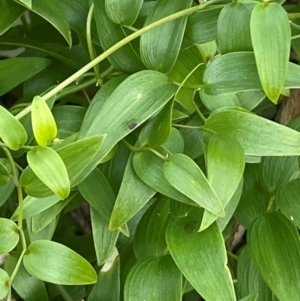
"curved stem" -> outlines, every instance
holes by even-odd
[[[163,24],[174,20],[184,16],[192,14],[209,6],[216,3],[222,2],[224,0],[211,0],[213,1],[206,2],[197,6],[192,7],[178,12],[161,19],[147,26],[146,26],[139,30],[126,37],[108,49],[103,53],[76,72],[71,76],[44,95],[43,98],[45,101],[55,95],[70,84],[77,80],[78,78],[105,59],[113,53],[128,43],[137,38],[143,34]],[[15,116],[18,119],[20,119],[31,111],[31,105],[25,109]]]
[[[92,3],[89,10],[87,18],[86,29],[86,37],[88,49],[89,54],[91,61],[95,59],[95,53],[92,41],[91,34],[91,26],[92,18],[94,11],[94,3]],[[100,74],[99,69],[99,65],[95,65],[94,67],[94,71],[97,82],[97,84],[101,85],[103,81]]]

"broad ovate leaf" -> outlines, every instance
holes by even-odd
[[[17,225],[12,221],[8,219],[2,218],[0,218],[0,255],[5,254],[9,252],[15,248],[19,241],[19,230]]]
[[[65,164],[60,155],[56,151],[51,148],[47,147],[38,147],[29,151],[27,155],[27,159],[30,167],[37,177],[54,193],[62,199],[64,199],[69,195],[70,191],[70,182],[67,169]]]
[[[2,269],[0,269],[0,297],[1,299],[5,298],[8,294],[9,290],[9,278],[10,278],[6,271]]]
[[[166,23],[146,33],[141,36],[140,46],[141,56],[143,61],[148,68],[165,73],[169,72],[172,68],[178,56],[182,42],[187,20],[187,16]],[[192,2],[191,0],[184,1],[178,0],[169,1],[167,0],[158,0],[146,20],[145,25],[148,25],[158,20],[191,6]]]
[[[285,82],[287,72],[290,53],[291,35],[291,31],[288,16],[284,8],[279,4],[275,2],[265,2],[263,3],[257,4],[252,13],[250,26],[251,30],[251,36],[256,63],[261,84],[265,93],[271,101],[277,103],[279,97]]]
[[[21,123],[7,110],[2,106],[0,106],[0,137],[3,142],[11,149],[14,150],[18,150],[27,140],[27,133],[25,129]]]
[[[31,119],[32,123],[32,127],[35,139],[40,146],[45,146],[51,143],[53,139],[57,137],[57,128],[55,120],[49,107],[42,97],[36,96],[33,100],[32,104]]]
[[[251,113],[244,110],[228,108],[226,109],[220,110],[210,115],[205,124],[206,129],[228,137],[236,139],[244,149],[245,155],[254,156],[292,156],[300,154],[300,133],[284,126]]]
[[[174,154],[165,162],[164,167],[164,175],[168,182],[176,189],[191,199],[199,205],[204,208],[208,210],[216,215],[221,216],[224,214],[224,207],[216,194],[213,190],[207,179],[201,170],[192,159],[187,156],[183,154]]]
[[[143,3],[143,0],[121,0],[123,1],[115,0],[105,0],[105,6],[106,12],[109,17],[113,22],[118,24],[130,26],[131,25],[135,22],[138,16]]]
[[[299,235],[295,226],[280,212],[273,212],[273,213],[262,216],[254,222],[247,237],[250,253],[261,275],[272,291],[280,301],[289,300],[300,301],[300,289],[299,285],[300,277],[300,250]]]
[[[97,274],[89,262],[78,254],[64,245],[52,241],[40,240],[30,244],[25,255],[24,254],[23,262],[26,269],[30,274],[39,279],[48,282],[63,285],[85,285],[95,283],[97,279]]]
[[[175,262],[185,277],[203,298],[207,301],[222,301],[226,300],[235,301],[236,299],[234,291],[233,282],[227,265],[227,260],[225,244],[222,234],[216,223],[212,224],[209,228],[201,232],[197,232],[199,225],[198,221],[195,221],[192,216],[188,216],[187,218],[175,219],[168,225],[166,233],[166,239],[168,248]]]
[[[141,261],[134,266],[127,277],[124,290],[124,301],[154,300],[175,301],[180,301],[182,297],[182,275],[169,254],[158,258],[149,258],[143,261]]]

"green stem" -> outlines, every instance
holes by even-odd
[[[300,30],[300,25],[293,23],[295,22],[290,21],[290,25],[295,28],[295,29]]]
[[[126,147],[132,151],[133,152],[137,152],[141,151],[141,148],[137,148],[132,145],[127,141],[124,139],[122,139],[122,141]]]
[[[196,129],[200,129],[204,126],[193,126],[185,125],[177,124],[173,124],[172,126],[180,128]]]
[[[268,214],[271,210],[273,206],[275,199],[275,195],[273,195],[270,199],[269,204],[268,202],[268,206],[266,211]]]
[[[289,20],[299,19],[300,17],[300,13],[288,13],[288,16]]]
[[[146,147],[141,150],[146,150],[151,152],[153,153],[164,161],[167,161],[167,157],[166,157],[154,149],[150,147]]]
[[[296,36],[292,36],[291,39],[291,40],[295,39],[300,38],[300,35],[294,35]]]
[[[68,292],[64,287],[60,285],[56,285],[57,289],[59,290],[61,295],[65,301],[74,301],[70,294]]]
[[[91,61],[95,59],[95,53],[92,41],[91,32],[91,27],[92,19],[94,11],[94,3],[92,3],[89,10],[87,18],[86,29],[86,37],[88,49],[89,54]],[[103,81],[100,74],[99,69],[99,65],[95,65],[94,67],[94,71],[97,82],[96,86],[101,85],[102,85]]]
[[[143,34],[163,24],[174,20],[184,16],[192,14],[209,6],[216,3],[222,2],[224,0],[212,0],[196,6],[180,11],[174,14],[170,15],[155,22],[137,31],[126,37],[108,49],[103,53],[76,72],[71,76],[44,95],[43,98],[45,101],[58,93],[63,89],[78,79],[78,78],[105,59],[113,53],[128,43],[135,39],[139,37]],[[31,111],[31,105],[25,109],[15,116],[18,119],[20,119]]]
[[[14,279],[19,269],[22,262],[22,260],[25,254],[26,250],[27,249],[24,249],[21,254],[15,267],[15,268],[10,277],[10,280],[11,284]]]
[[[139,31],[138,30],[138,29],[132,26],[123,25],[123,27],[127,28],[132,31],[135,32]]]
[[[239,257],[231,252],[227,250],[227,252],[228,256],[234,259],[234,260],[238,261]]]

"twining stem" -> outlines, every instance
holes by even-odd
[[[103,53],[83,67],[43,96],[43,98],[45,101],[55,95],[70,84],[77,80],[78,78],[105,59],[113,53],[128,43],[137,38],[143,34],[165,23],[172,21],[181,17],[186,16],[192,14],[209,6],[223,1],[224,0],[212,0],[196,6],[180,11],[174,14],[168,16],[148,25],[126,37],[108,49]],[[20,119],[31,111],[31,105],[30,105],[18,114],[16,116],[17,119]]]
[[[86,29],[86,37],[89,55],[91,60],[94,60],[95,58],[95,53],[92,41],[91,32],[91,27],[92,19],[94,11],[94,3],[92,3],[89,10],[87,18]],[[100,74],[99,69],[99,65],[95,65],[94,67],[94,71],[97,82],[97,84],[101,85],[103,81]]]
[[[60,285],[56,285],[57,289],[60,291],[61,295],[65,301],[74,301],[72,297],[64,287]]]

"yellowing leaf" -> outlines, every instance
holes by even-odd
[[[51,111],[46,102],[40,96],[36,96],[33,100],[32,105],[32,110],[31,114],[32,120],[32,126],[35,138],[37,142],[40,146],[45,146],[51,143],[51,142],[57,135],[57,126]]]
[[[70,191],[70,183],[67,170],[63,160],[56,151],[51,148],[47,147],[39,147],[28,151],[27,158],[29,165],[38,178],[58,196],[62,199],[64,199],[69,195]]]
[[[4,107],[0,106],[0,137],[3,142],[11,149],[14,150],[18,150],[27,140],[27,133],[22,124],[7,110]]]

